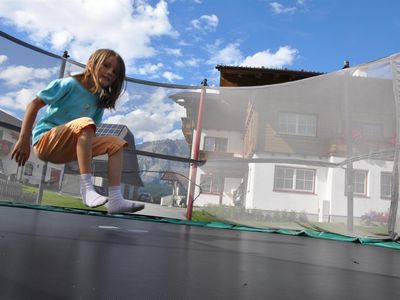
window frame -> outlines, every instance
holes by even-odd
[[[279,112],[278,119],[278,130],[279,134],[283,135],[287,135],[307,137],[317,137],[318,125],[318,115],[316,114],[298,113],[281,111],[283,112]],[[307,132],[302,132],[301,127],[309,128],[309,124],[303,125],[301,123],[301,117],[313,118],[313,131],[312,133],[307,130]],[[289,119],[290,116],[294,117],[294,119]],[[286,115],[286,119],[282,118]],[[294,126],[294,130],[290,129]],[[285,125],[285,129],[283,125]]]
[[[282,166],[276,165],[274,172],[274,191],[285,192],[303,193],[308,194],[315,194],[316,174],[316,169],[304,168],[295,167],[289,166]],[[306,182],[311,183],[311,189],[304,189],[306,188],[300,189],[298,188],[298,184],[300,184],[299,179],[300,172],[312,172],[312,179],[308,181],[306,177],[302,181],[304,186],[306,186]],[[284,174],[282,178],[277,177],[280,169],[283,169]],[[291,179],[289,176],[285,177],[287,171],[292,171]],[[278,186],[278,180],[283,180],[283,186]],[[291,183],[291,188],[285,187],[285,185]]]
[[[31,162],[26,162],[25,166],[24,167],[24,176],[29,176],[29,177],[33,176],[34,166],[35,165]],[[28,172],[29,171],[31,172]]]
[[[208,136],[204,136],[203,145],[203,149],[204,151],[217,152],[227,152],[228,148],[228,138],[220,137]],[[211,145],[213,147],[208,147]]]
[[[201,174],[200,179],[200,185],[202,194],[220,195],[223,193],[224,183],[224,179],[225,179],[222,175],[208,174]],[[207,181],[207,187],[208,185],[210,186],[206,189],[204,185],[205,185],[205,179],[209,180],[209,184]],[[217,181],[221,180],[220,181],[220,182]]]
[[[353,195],[359,197],[367,197],[368,195],[368,177],[369,173],[368,170],[356,169],[354,169],[353,172]],[[356,184],[360,182],[356,182],[356,173],[361,173],[365,175],[363,181],[364,188],[362,193],[356,191]],[[345,178],[345,195],[349,194],[347,192],[347,175]]]
[[[392,185],[393,180],[392,173],[390,172],[386,172],[382,171],[381,173],[380,180],[380,195],[381,199],[391,199]],[[388,186],[389,193],[388,195],[384,195],[383,192],[383,178],[384,176],[388,176],[390,178],[389,183],[388,185],[386,182],[385,186]]]
[[[384,135],[384,124],[371,122],[356,121],[352,123],[352,131],[353,139],[360,140],[372,141],[375,140],[381,140]]]

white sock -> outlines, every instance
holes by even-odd
[[[120,186],[110,186],[109,189],[109,201],[106,206],[107,207],[107,211],[112,214],[119,213],[126,213],[135,212],[143,209],[144,208],[144,204],[136,203],[132,201],[127,200],[122,197],[121,189]]]
[[[81,188],[80,189],[83,202],[85,205],[93,208],[96,207],[103,205],[108,201],[108,198],[101,195],[97,193],[94,189],[92,182],[92,176],[89,172],[89,174],[81,174],[80,177]]]

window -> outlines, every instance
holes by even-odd
[[[355,170],[354,173],[354,193],[358,195],[362,195],[366,196],[367,194],[366,183],[367,175],[367,171]]]
[[[294,191],[314,193],[315,170],[309,169],[296,168],[288,167],[276,166],[275,170],[274,183],[274,190],[289,191]]]
[[[352,128],[353,139],[358,140],[365,139],[363,140],[368,140],[381,139],[383,136],[383,124],[374,123],[356,122],[354,123],[353,124],[353,130]]]
[[[32,176],[34,167],[32,163],[28,162],[27,162],[24,168],[24,175],[28,176]]]
[[[317,129],[317,116],[309,114],[302,114],[281,112],[279,115],[279,133],[284,134],[304,136],[308,136],[315,137]]]
[[[220,194],[222,193],[224,178],[221,176],[207,174],[205,175],[201,175],[200,181],[200,185],[203,193]]]
[[[227,147],[228,139],[226,138],[214,137],[210,137],[206,136],[204,139],[204,151],[223,152],[227,152]]]
[[[353,181],[354,187],[354,195],[363,196],[367,196],[367,176],[368,172],[364,170],[354,170],[353,179],[354,177],[354,183]],[[347,189],[347,185],[346,183],[346,187]],[[347,191],[346,189],[346,193],[347,195]],[[347,178],[346,181],[347,183]]]
[[[391,198],[392,179],[392,174],[388,172],[381,172],[381,184],[380,182],[381,190],[381,198]]]

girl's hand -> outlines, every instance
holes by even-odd
[[[24,166],[30,155],[31,147],[30,139],[32,128],[38,112],[41,108],[45,106],[45,104],[40,98],[36,98],[28,104],[21,127],[21,131],[18,139],[14,147],[11,155],[11,159],[15,159],[19,166]]]
[[[14,147],[11,155],[11,159],[15,159],[16,163],[17,161],[18,166],[24,166],[26,162],[29,158],[31,149],[30,138],[24,138],[20,137],[16,143]]]

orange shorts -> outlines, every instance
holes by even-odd
[[[58,164],[65,163],[77,160],[76,149],[78,138],[84,128],[91,126],[96,130],[96,125],[92,119],[87,117],[83,117],[71,121],[65,124],[53,128],[42,136],[38,142],[34,146],[34,151],[38,158],[42,160]],[[127,142],[121,138],[116,136],[101,136],[99,137],[93,137],[92,144],[92,157],[105,154],[112,155],[124,147],[128,146]]]

